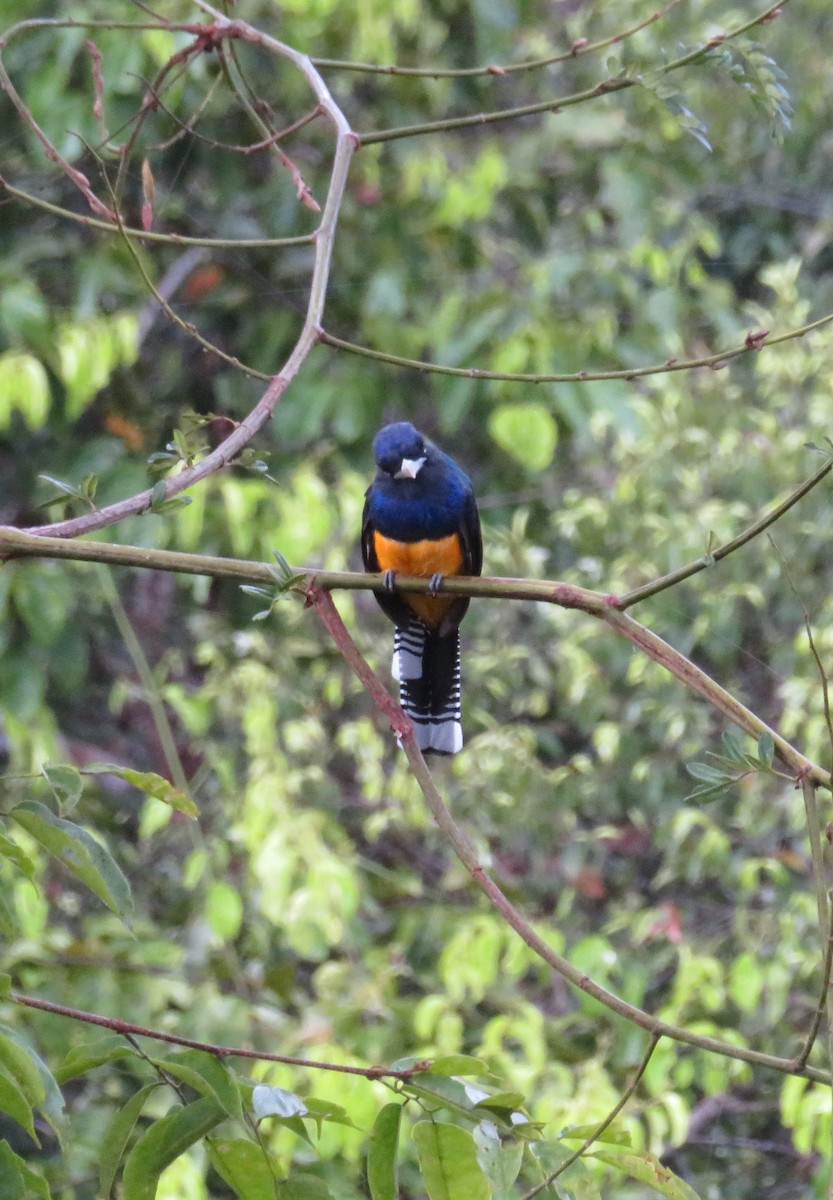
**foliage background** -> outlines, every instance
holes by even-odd
[[[10,775],[38,770],[42,761],[114,761],[171,774],[153,703],[165,702],[180,765],[201,807],[197,825],[114,779],[87,780],[78,820],[105,837],[135,890],[131,931],[18,835],[38,866],[34,882],[2,863],[4,964],[20,990],[203,1039],[334,1061],[384,1063],[407,1054],[477,1053],[551,1128],[602,1118],[644,1052],[644,1038],[544,971],[475,895],[432,824],[390,736],[310,615],[288,600],[267,624],[252,624],[253,602],[234,586],[128,571],[114,574],[121,602],[87,565],[16,561],[0,570],[0,739]],[[541,117],[366,147],[356,158],[338,233],[326,328],[335,335],[409,357],[517,373],[634,367],[738,344],[750,329],[786,330],[831,310],[830,6],[809,0],[753,34],[784,73],[795,112],[787,128],[775,110],[781,76],[753,77],[754,48],[680,72],[676,97],[641,88]],[[719,747],[723,725],[703,704],[580,612],[478,601],[464,625],[466,752],[436,770],[454,811],[530,918],[577,965],[633,1002],[704,1032],[789,1055],[806,1035],[819,990],[818,932],[799,795],[791,783],[758,776],[707,805],[692,800],[684,763]],[[455,454],[473,477],[484,519],[488,574],[558,578],[612,592],[641,584],[732,536],[818,465],[807,445],[830,434],[830,333],[824,330],[712,370],[617,381],[530,386],[428,375],[318,347],[258,444],[271,478],[237,468],[210,479],[177,514],[129,519],[106,535],[117,541],[269,560],[273,548],[302,564],[353,568],[371,436],[385,419],[408,417]],[[0,522],[32,525],[53,491],[40,474],[76,483],[95,473],[103,503],[145,487],[148,455],[162,450],[186,411],[242,418],[259,389],[158,317],[146,332],[148,293],[122,242],[3,198],[0,228]],[[640,608],[637,615],[820,761],[830,760],[819,681],[802,626],[805,606],[823,657],[832,649],[829,488],[823,484],[774,530],[784,563],[765,539]],[[822,1089],[663,1043],[624,1124],[705,1196],[813,1195],[831,1142]],[[649,15],[645,3],[250,2],[234,11],[319,57],[458,67],[523,59],[617,32]],[[616,49],[528,74],[447,80],[325,71],[337,99],[360,131],[529,102],[595,85],[603,66],[655,65],[758,10],[691,0]],[[157,224],[184,233],[260,238],[304,234],[315,226],[286,174],[264,156],[229,154],[191,137],[156,149],[177,127],[157,113],[141,147],[154,167]],[[305,301],[310,252],[301,247],[206,253],[176,297],[177,310],[229,353],[268,373],[293,344]],[[98,141],[83,31],[37,32],[8,48],[7,67],[59,149],[96,171],[80,140]],[[313,1150],[285,1129],[273,1137],[281,1163],[306,1163],[342,1198],[360,1196],[366,1130],[387,1093],[380,1083],[256,1064],[250,1076],[345,1105],[360,1130],[328,1124]],[[95,1196],[95,1166],[111,1111],[151,1075],[143,1062],[129,1059],[67,1085],[70,1134],[61,1155],[47,1137],[39,1160],[57,1195]],[[159,34],[100,33],[108,127],[119,130],[172,45]],[[51,172],[5,98],[0,105],[3,176],[41,198],[82,211],[81,200]],[[303,85],[291,71],[244,49],[247,76],[284,123],[306,110]],[[2,1016],[52,1063],[90,1031],[9,1005]],[[368,594],[337,600],[370,662],[386,672],[391,632]],[[160,1196],[226,1195],[196,1154],[172,1166]],[[327,135],[316,125],[292,146],[313,193],[324,195]],[[200,128],[233,144],[251,140],[251,129],[218,91]],[[207,56],[176,87],[177,111],[192,112],[217,70]],[[122,604],[153,674],[150,697],[118,626]],[[141,253],[156,280],[184,253],[165,246]],[[648,1193],[609,1175],[603,1195],[622,1200]],[[129,214],[141,204],[138,157],[127,180]],[[113,6],[85,0],[74,15],[113,17]],[[419,1196],[417,1177],[406,1163],[402,1194]],[[28,4],[25,15],[54,15],[59,5]],[[25,14],[4,0],[3,26]]]

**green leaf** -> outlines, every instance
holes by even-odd
[[[403,1092],[444,1107],[448,1107],[469,1115],[476,1101],[469,1098],[465,1084],[445,1076],[434,1075],[429,1072],[421,1072],[402,1082]]]
[[[191,818],[198,818],[199,810],[193,800],[175,787],[165,778],[155,772],[143,772],[110,763],[95,763],[84,767],[84,774],[107,774],[120,778],[134,786],[145,794],[166,804],[175,810]]]
[[[19,1088],[31,1105],[39,1105],[45,1096],[45,1090],[39,1070],[27,1048],[9,1035],[10,1031],[0,1025],[0,1066]]]
[[[739,734],[734,730],[725,730],[722,735],[722,739],[727,756],[736,764],[741,765],[745,764],[745,752],[743,742]]]
[[[34,880],[36,870],[35,865],[15,841],[0,834],[0,855],[8,860],[30,880]]]
[[[152,488],[150,510],[153,514],[158,515],[179,509],[192,503],[192,496],[180,494],[170,497],[166,497],[166,481],[162,478]]]
[[[349,1116],[346,1109],[342,1106],[327,1100],[322,1100],[314,1098],[307,1098],[304,1102],[307,1108],[307,1115],[316,1121],[320,1132],[321,1124],[325,1121],[351,1128],[359,1128]]]
[[[49,1200],[50,1192],[46,1180],[23,1159],[14,1153],[6,1141],[0,1141],[0,1200]]]
[[[221,1138],[208,1138],[206,1142],[207,1154],[212,1167],[241,1200],[274,1200],[276,1193],[276,1180],[268,1159],[259,1143],[243,1138],[227,1139]]]
[[[692,776],[711,785],[719,785],[723,786],[731,782],[732,777],[726,774],[726,772],[709,764],[700,762],[692,762],[686,764],[685,769]]]
[[[213,1100],[203,1097],[181,1108],[177,1108],[153,1124],[139,1139],[127,1157],[122,1178],[122,1200],[154,1200],[160,1174],[177,1158],[225,1119],[226,1114]]]
[[[612,1166],[633,1178],[649,1186],[653,1191],[669,1200],[699,1200],[698,1194],[686,1183],[667,1168],[662,1165],[654,1155],[647,1153],[620,1152],[610,1149],[602,1149],[588,1152],[588,1157],[593,1157]]]
[[[371,1131],[367,1165],[367,1177],[371,1200],[397,1200],[398,1193],[397,1170],[397,1152],[402,1110],[402,1104],[391,1102],[383,1107],[378,1114]]]
[[[431,1074],[451,1076],[466,1075],[478,1076],[490,1074],[488,1065],[484,1060],[467,1055],[456,1054],[439,1057],[431,1061],[429,1069]]]
[[[423,1121],[415,1125],[413,1135],[423,1179],[429,1200],[491,1200],[491,1187],[477,1159],[477,1148],[472,1134],[461,1127],[439,1122]]]
[[[558,430],[556,422],[549,410],[540,402],[504,404],[495,409],[491,414],[488,421],[489,432],[496,443],[508,454],[523,466],[533,471],[541,471],[548,467],[553,460],[558,438]]]
[[[583,1142],[592,1136],[595,1142],[630,1147],[632,1141],[631,1136],[626,1130],[617,1128],[615,1124],[607,1127],[601,1134],[597,1134],[598,1124],[583,1124],[563,1130],[560,1135],[560,1140],[574,1140]]]
[[[81,797],[83,785],[82,777],[77,769],[70,765],[44,763],[41,768],[41,772],[52,790],[62,815],[66,815],[74,809]]]
[[[60,495],[51,499],[40,507],[45,507],[65,498],[70,497],[78,499],[82,499],[82,493],[78,487],[60,480],[47,474],[41,473],[38,478],[48,483],[57,489]]]
[[[760,737],[758,741],[758,757],[763,764],[767,767],[771,767],[774,760],[775,746],[773,737],[769,731],[765,731]]]
[[[155,1082],[147,1085],[138,1091],[115,1113],[106,1130],[99,1153],[99,1189],[101,1196],[109,1197],[118,1168],[126,1147],[137,1121],[148,1098],[161,1085]]]
[[[110,1033],[94,1040],[71,1048],[66,1055],[55,1073],[58,1083],[64,1083],[102,1065],[122,1059],[137,1056],[137,1052],[127,1044],[121,1035]]]
[[[559,1196],[566,1195],[572,1200],[601,1200],[600,1192],[585,1164],[580,1159],[572,1163],[565,1170],[560,1170],[575,1151],[561,1142],[549,1141],[539,1141],[530,1144],[530,1151],[539,1164],[544,1178],[548,1177],[557,1171],[561,1171],[557,1178],[556,1191]]]
[[[300,1174],[278,1184],[277,1189],[278,1200],[332,1200],[332,1194],[323,1181],[316,1176]]]
[[[29,1135],[36,1144],[40,1146],[34,1127],[32,1106],[21,1087],[17,1083],[11,1074],[4,1066],[0,1065],[0,1112],[5,1113],[18,1123]]]
[[[19,1081],[24,1084],[29,1100],[35,1105],[60,1139],[65,1106],[63,1097],[54,1076],[44,1061],[31,1046],[23,1034],[18,1030],[0,1024],[0,1033],[7,1043],[8,1066],[12,1067],[12,1060],[16,1058],[24,1074],[19,1077]],[[32,1074],[32,1067],[37,1074],[37,1083]],[[17,1053],[11,1047],[16,1047]]]
[[[242,1120],[243,1112],[240,1094],[235,1078],[226,1065],[214,1055],[201,1050],[191,1049],[161,1059],[151,1058],[152,1064],[167,1074],[173,1075],[202,1095],[212,1099],[229,1117]]]
[[[213,932],[224,941],[232,941],[239,933],[243,917],[243,903],[237,888],[224,880],[214,880],[209,886],[205,897],[204,908],[205,917]]]
[[[507,1142],[504,1146],[494,1131],[494,1126],[489,1122],[482,1123],[472,1132],[477,1148],[478,1160],[491,1186],[492,1200],[514,1200],[516,1195],[514,1185],[520,1171],[525,1145],[521,1142]]]
[[[5,999],[9,997],[12,989],[12,977],[6,973],[2,973],[0,976],[0,999]]]
[[[129,884],[107,849],[85,830],[75,824],[55,816],[48,808],[36,802],[28,802],[13,809],[10,817],[25,830],[120,917],[133,907]]]

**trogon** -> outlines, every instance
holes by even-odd
[[[391,590],[375,595],[380,606],[395,626],[392,674],[400,683],[400,703],[415,726],[418,744],[425,753],[454,754],[462,748],[459,625],[469,605],[469,598],[437,595],[443,575],[479,575],[482,568],[482,544],[479,518],[471,482],[455,461],[428,440],[409,422],[399,422],[382,427],[372,442],[378,471],[366,494],[362,526],[362,556],[367,571],[385,573],[388,589],[392,588],[395,573],[431,578],[430,594],[396,594]]]

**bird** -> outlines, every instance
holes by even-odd
[[[444,575],[480,575],[482,568],[482,540],[479,517],[471,481],[455,461],[405,420],[382,427],[371,443],[378,471],[366,493],[362,520],[361,547],[366,571],[385,574],[385,593],[375,593],[378,604],[395,625],[392,676],[400,683],[400,703],[415,729],[417,743],[422,751],[443,755],[457,754],[463,743],[460,700],[460,624],[470,604],[467,597],[438,595]],[[395,573],[430,578],[429,594],[397,594],[393,591]]]

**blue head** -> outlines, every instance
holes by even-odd
[[[429,446],[421,433],[409,422],[397,422],[384,427],[378,432],[373,441],[373,449],[376,463],[383,472],[396,479],[415,479],[428,458]]]

